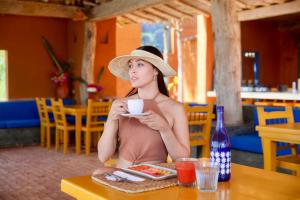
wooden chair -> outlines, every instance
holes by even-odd
[[[91,133],[95,133],[99,135],[97,139],[98,141],[100,137],[100,133],[104,130],[104,124],[106,120],[102,118],[106,118],[108,114],[111,106],[111,102],[97,102],[90,99],[88,101],[87,115],[86,126],[82,126],[82,131],[85,132],[85,139],[86,155],[90,155],[91,139]]]
[[[60,139],[60,135],[63,135],[63,150],[64,154],[66,154],[68,150],[69,136],[69,131],[75,131],[75,126],[67,123],[66,115],[65,115],[63,103],[61,99],[56,100],[52,99],[51,98],[51,103],[52,105],[55,122],[56,127],[55,138],[55,150],[58,151],[59,147]]]
[[[46,104],[46,99],[44,98],[39,98],[37,97],[35,98],[37,106],[40,119],[40,136],[41,146],[43,146],[45,145],[45,141],[46,139],[47,148],[50,149],[51,139],[51,128],[54,127],[55,127],[55,123],[50,121]]]
[[[262,100],[254,102],[255,105],[258,106],[272,106],[273,105],[273,101],[267,100],[263,100],[262,98]]]
[[[242,99],[242,105],[253,105],[254,101],[253,99]]]
[[[258,117],[259,121],[259,125],[277,124],[290,123],[294,123],[293,113],[292,108],[291,106],[287,106],[286,108],[285,106],[285,111],[276,111],[268,112],[264,111],[264,107],[257,107]],[[285,168],[293,171],[293,174],[300,176],[300,158],[298,154],[297,147],[297,145],[293,144],[286,144],[282,145],[282,142],[280,146],[277,145],[277,150],[289,148],[291,149],[292,153],[291,155],[279,156],[276,157],[276,166],[281,168]]]
[[[190,129],[190,145],[191,147],[198,146],[202,146],[202,157],[209,157],[210,153],[210,138],[211,122],[213,118],[213,104],[207,104],[209,105],[201,106],[196,106],[190,107],[187,105],[185,105],[185,109],[187,113],[189,129]]]
[[[285,107],[289,106],[293,106],[294,105],[294,101],[283,100],[281,101],[277,101],[273,102],[273,106]]]

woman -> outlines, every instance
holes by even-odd
[[[189,157],[190,153],[188,129],[187,121],[184,107],[179,103],[169,98],[167,89],[164,83],[163,76],[173,76],[177,74],[170,66],[163,61],[163,57],[160,51],[154,47],[150,46],[143,46],[133,51],[130,55],[121,56],[114,59],[109,63],[109,68],[110,72],[119,78],[129,80],[133,88],[126,98],[114,101],[108,116],[102,136],[98,143],[98,154],[99,160],[103,163],[107,161],[115,152],[118,141],[119,143],[119,155],[117,167],[128,167],[135,164],[148,163],[152,164],[166,162],[168,153],[173,160],[183,157]],[[126,99],[136,99],[140,98],[144,100],[144,111],[149,114],[133,118],[121,116],[123,114],[128,113]]]

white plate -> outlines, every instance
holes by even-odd
[[[169,178],[174,177],[177,175],[176,170],[171,169],[164,167],[159,166],[150,164],[142,164],[138,165],[131,166],[131,167],[142,166],[148,166],[157,170],[163,170],[169,172],[169,174],[167,174],[159,176],[154,176],[150,174],[146,173],[145,172],[132,169],[126,168],[122,168],[122,170],[138,175],[149,178],[155,180],[161,180]]]
[[[143,113],[137,114],[132,114],[128,113],[122,114],[121,115],[125,117],[135,117],[149,115],[149,113],[147,112]]]

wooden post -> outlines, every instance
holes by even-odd
[[[180,102],[184,102],[183,95],[183,79],[182,81],[183,74],[182,57],[181,39],[181,30],[182,32],[181,26],[181,22],[177,20],[176,20],[175,24],[176,30],[176,35],[177,51],[178,69],[177,78],[178,76],[178,101]]]
[[[94,22],[85,22],[84,45],[83,56],[81,74],[82,78],[88,82],[89,83],[94,83],[94,62],[95,58],[96,42],[96,36],[97,30],[96,23]],[[80,95],[81,103],[85,105],[88,96],[87,89],[85,85],[81,84],[80,89]]]
[[[167,64],[168,63],[168,59],[169,47],[168,49],[169,45],[169,40],[168,40],[169,38],[168,33],[170,30],[170,25],[168,23],[164,23],[166,24],[163,24],[164,28],[163,34],[164,44],[163,54],[164,60]],[[168,85],[168,77],[164,77],[165,84]]]
[[[215,66],[215,86],[218,105],[223,105],[225,110],[225,123],[234,125],[242,123],[242,108],[240,95],[241,83],[241,47],[240,24],[238,21],[237,10],[235,0],[212,0],[212,19],[214,38]]]

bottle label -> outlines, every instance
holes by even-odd
[[[224,148],[226,149],[219,149],[219,151],[211,151],[210,156],[212,162],[216,162],[220,164],[220,176],[225,176],[230,175],[231,169],[230,170],[231,157],[231,153],[229,148]]]

